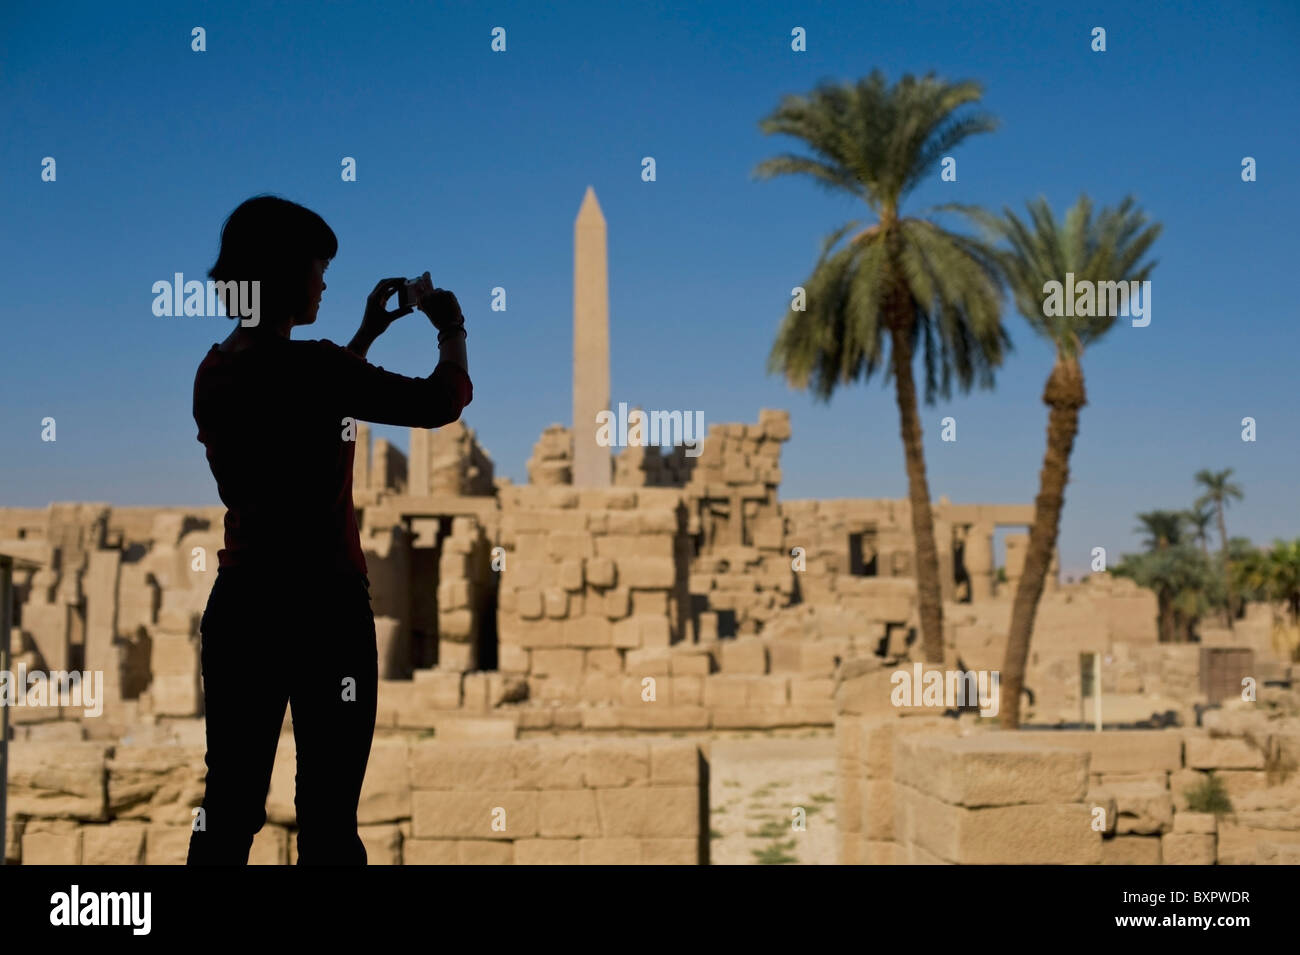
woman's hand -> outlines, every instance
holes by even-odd
[[[397,319],[411,312],[415,309],[410,306],[389,311],[386,308],[386,302],[405,282],[404,277],[382,279],[367,298],[360,334],[373,340],[381,335]]]
[[[435,288],[433,292],[423,297],[417,306],[430,318],[434,326],[441,332],[459,326],[463,326],[464,318],[455,295],[447,289]]]

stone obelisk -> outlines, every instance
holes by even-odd
[[[610,408],[608,318],[609,314],[608,295],[606,224],[593,189],[588,186],[575,222],[574,251],[573,471],[572,484],[583,487],[609,487],[612,482],[611,450],[596,443],[596,414]]]

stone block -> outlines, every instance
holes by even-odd
[[[615,585],[617,578],[615,561],[610,558],[606,557],[595,557],[586,562],[586,579],[589,584],[598,588],[609,588]]]
[[[720,666],[723,673],[730,674],[744,674],[761,675],[767,673],[767,648],[764,642],[757,640],[741,639],[720,641]]]
[[[500,670],[505,672],[524,673],[529,671],[531,664],[530,651],[523,647],[501,643],[498,649],[498,665]]]
[[[715,674],[704,678],[704,706],[709,707],[744,707],[748,700],[748,677],[726,674]]]
[[[190,809],[201,804],[203,793],[203,781],[206,771],[204,760],[205,747],[169,745],[160,746],[120,745],[114,747],[113,755],[106,760],[109,813],[116,819],[148,819],[155,822],[174,825],[186,823],[191,819]]]
[[[633,615],[641,615],[656,616],[666,620],[668,613],[668,592],[664,590],[636,590],[631,591]]]
[[[1161,865],[1162,839],[1157,836],[1133,835],[1117,835],[1116,837],[1102,840],[1102,865]]]
[[[1287,865],[1291,866],[1300,865],[1300,843],[1290,843],[1262,840],[1256,843],[1256,854],[1255,863],[1262,865]]]
[[[1174,819],[1173,832],[1177,834],[1213,834],[1217,832],[1217,819],[1212,813],[1200,813],[1185,811],[1175,812]]]
[[[587,765],[587,753],[590,742],[586,740],[559,738],[516,743],[512,749],[512,765],[514,769],[514,788],[526,790],[579,790],[586,785],[584,775]]]
[[[538,795],[538,815],[539,835],[544,838],[595,837],[602,835],[596,800],[595,790],[583,788],[572,790],[543,790]]]
[[[516,591],[516,610],[520,617],[530,620],[541,618],[544,610],[542,595],[540,591],[532,588],[526,588]]]
[[[515,764],[520,752],[519,744],[508,741],[475,743],[461,742],[421,741],[408,744],[408,774],[412,789],[456,790],[461,791],[490,791],[514,789],[516,784]]]
[[[393,824],[386,825],[363,825],[358,827],[358,834],[367,852],[367,865],[402,865],[402,835],[398,826]]]
[[[584,562],[580,559],[570,559],[562,562],[560,566],[560,586],[567,591],[581,591],[585,585]]]
[[[481,840],[530,838],[538,835],[537,807],[539,794],[528,791],[441,791],[416,789],[412,796],[412,831],[415,838],[449,838]]]
[[[1172,831],[1174,812],[1173,800],[1169,791],[1149,783],[1115,784],[1105,787],[1103,791],[1115,797],[1118,816],[1116,823],[1116,832],[1121,835],[1130,834],[1154,834]]]
[[[623,669],[623,659],[620,651],[611,647],[603,647],[596,649],[587,649],[586,654],[586,667],[588,671],[595,671],[614,674],[621,673]]]
[[[138,823],[117,823],[106,825],[90,825],[82,828],[82,865],[144,865],[146,826]]]
[[[1186,742],[1186,766],[1192,769],[1230,769],[1234,770],[1263,769],[1265,764],[1264,753],[1240,739],[1229,738],[1189,737]]]
[[[671,676],[670,681],[672,702],[676,705],[686,705],[699,706],[703,704],[703,687],[705,678],[701,676]]]
[[[701,731],[709,729],[712,714],[709,709],[699,706],[671,703],[661,699],[655,702],[643,702],[634,706],[615,707],[613,719],[616,725],[625,729],[667,731]]]
[[[622,585],[631,588],[653,589],[660,588],[673,588],[676,578],[676,568],[674,560],[669,557],[630,557],[618,559],[620,580]]]
[[[106,745],[97,742],[49,744],[15,741],[9,743],[7,811],[10,815],[100,821],[107,819],[106,786]]]
[[[248,859],[248,865],[288,865],[288,830],[284,827],[267,823],[254,836]]]
[[[617,650],[613,650],[615,625],[608,618],[597,615],[588,614],[564,620],[562,628],[562,640],[564,645],[568,647],[595,648],[608,648],[611,653],[617,654]],[[535,653],[543,651],[539,648]]]
[[[467,609],[460,609],[447,612],[439,612],[438,617],[439,636],[441,641],[464,642],[470,640],[475,632],[473,612]]]
[[[584,650],[569,648],[567,649],[537,649],[532,654],[532,675],[555,677],[575,684],[581,679],[584,663]]]
[[[631,593],[625,586],[607,589],[594,603],[600,607],[600,611],[610,620],[620,620],[627,617],[631,611]]]
[[[403,843],[403,865],[458,865],[457,841],[448,839],[418,839],[412,838]]]
[[[514,863],[514,844],[510,842],[474,839],[465,839],[455,841],[456,855],[456,865],[509,865]]]
[[[618,561],[622,573],[628,569],[628,562],[652,561],[672,564],[674,555],[674,536],[670,534],[611,534],[594,538],[595,556],[611,558]]]
[[[570,594],[560,587],[547,587],[543,593],[544,608],[546,617],[553,619],[560,619],[566,617],[569,612]]]
[[[712,671],[712,657],[707,651],[685,651],[683,652],[676,652],[671,656],[670,673],[674,676],[694,676],[707,677]]]
[[[642,840],[634,838],[603,838],[599,839],[578,839],[579,853],[579,865],[642,865]]]
[[[539,839],[522,839],[514,842],[514,865],[577,865],[580,861],[579,840],[571,838],[543,838]]]
[[[1081,801],[1087,789],[1087,754],[1045,747],[1023,737],[990,733],[955,739],[916,734],[900,737],[896,743],[895,760],[896,781],[913,787],[947,803],[969,807],[1017,805],[1027,803],[1071,803]]]
[[[370,752],[357,810],[358,822],[362,826],[396,822],[411,816],[411,788],[408,767],[410,755],[408,742],[400,739],[379,739],[374,741]]]
[[[790,702],[789,689],[789,677],[778,676],[753,676],[745,678],[746,684],[746,704],[756,706],[784,706]]]
[[[469,607],[471,603],[470,582],[464,578],[440,580],[437,590],[438,607],[442,610],[451,610]]]
[[[614,623],[611,632],[611,638],[614,648],[637,649],[641,647],[641,627],[637,618],[628,617]]]
[[[23,865],[81,865],[82,830],[69,832],[24,832],[22,839],[21,859]]]
[[[554,533],[547,536],[548,551],[551,556],[558,559],[585,558],[607,555],[593,553],[593,540],[599,541],[605,538],[594,538],[586,533]]]
[[[1213,833],[1181,832],[1165,833],[1161,838],[1161,863],[1167,865],[1214,865],[1216,858],[1216,837]]]
[[[188,850],[191,833],[190,827],[152,825],[148,827],[146,838],[145,865],[184,865],[188,856]]]
[[[642,839],[642,865],[701,865],[699,841],[694,838],[666,838],[662,839]]]
[[[1101,836],[1090,828],[1091,815],[1083,804],[1032,804],[971,809],[948,804],[924,795],[911,787],[895,784],[895,831],[911,834],[918,847],[944,861],[962,864],[1097,864],[1101,856]]]
[[[696,787],[639,787],[612,789],[603,788],[596,791],[603,833],[608,837],[669,838],[696,839],[699,835],[699,793]]]
[[[583,786],[594,789],[607,789],[625,787],[646,787],[650,784],[651,754],[648,742],[635,740],[593,740],[587,745],[584,755],[584,769]]]
[[[700,780],[700,759],[699,748],[696,743],[689,741],[665,740],[651,740],[649,744],[651,764],[650,782],[652,786],[668,786],[672,787],[689,786],[698,787]]]
[[[1176,730],[1129,731],[1097,733],[1088,731],[1029,731],[1023,731],[1025,736],[1041,737],[1042,742],[1064,748],[1081,749],[1091,753],[1090,772],[1104,774],[1146,774],[1162,771],[1174,772],[1183,768],[1182,757],[1183,742],[1181,732]]]

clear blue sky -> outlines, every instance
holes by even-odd
[[[1002,128],[959,147],[957,183],[931,183],[912,197],[913,208],[948,200],[1017,208],[1042,193],[1059,213],[1082,191],[1103,205],[1131,192],[1166,229],[1156,247],[1151,326],[1120,326],[1085,357],[1087,389],[1060,538],[1065,571],[1084,569],[1091,546],[1135,550],[1135,512],[1190,505],[1196,469],[1233,467],[1247,497],[1229,511],[1229,530],[1260,542],[1296,534],[1300,437],[1295,290],[1300,22],[1294,3],[1017,4],[1005,13],[981,3],[740,3],[716,6],[495,4],[481,11],[439,4],[5,4],[0,15],[0,271],[4,305],[0,360],[0,506],[42,507],[53,500],[102,500],[118,505],[219,504],[190,412],[193,373],[206,350],[230,331],[226,318],[155,318],[150,285],[177,272],[204,279],[226,214],[249,195],[272,191],[319,211],[341,237],[317,323],[294,336],[348,341],[379,278],[424,271],[457,294],[466,312],[476,399],[465,415],[504,476],[526,481],[525,461],[544,426],[571,419],[572,223],[587,184],[595,187],[609,224],[612,399],[651,408],[702,410],[707,422],[755,421],[761,406],[790,409],[794,435],[784,452],[782,498],[907,496],[893,393],[877,382],[846,387],[823,406],[764,370],[791,288],[806,278],[824,234],[867,211],[798,179],[752,180],[755,163],[800,143],[759,133],[757,123],[788,93],[881,70],[978,79]],[[1039,399],[1052,356],[1011,310],[1004,319],[1016,345],[991,392],[975,392],[922,411],[931,490],[956,502],[1033,502],[1043,453],[1047,412]],[[406,375],[427,375],[435,362],[434,331],[416,314],[395,325],[370,351],[370,361]],[[341,157],[357,157],[358,182],[340,181]],[[958,442],[939,441],[939,420],[957,418]],[[207,53],[190,52],[191,27],[207,28]],[[807,28],[808,52],[790,51],[791,27]],[[1241,157],[1257,158],[1258,182],[1241,182]],[[489,311],[492,287],[507,288],[508,311]],[[40,420],[57,418],[57,444],[40,441]],[[1239,421],[1257,418],[1258,442],[1242,443]],[[57,158],[57,183],[40,181],[43,156]],[[1091,27],[1107,29],[1107,52],[1090,51]],[[494,26],[507,29],[507,53],[490,52]],[[658,181],[642,182],[640,159],[656,157]],[[405,448],[404,429],[376,427]]]

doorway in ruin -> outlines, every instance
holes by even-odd
[[[448,516],[426,519],[430,526],[436,520],[432,546],[414,546],[411,550],[410,575],[410,665],[413,670],[433,668],[438,665],[438,597],[439,571],[443,542],[450,533],[452,517]]]
[[[952,550],[953,583],[954,587],[954,599],[960,603],[971,603],[973,598],[970,576],[965,564],[966,550],[966,535],[962,529],[954,528],[951,546]]]
[[[439,594],[441,581],[440,568],[445,543],[451,535],[454,515],[421,518],[424,525],[418,539],[427,543],[411,548],[410,573],[410,670],[427,669],[440,665]],[[476,622],[475,669],[496,671],[499,665],[497,618],[500,574],[490,569],[491,550],[480,537],[474,559],[482,563],[470,574],[472,611]]]
[[[873,528],[849,534],[848,550],[849,574],[855,576],[875,577],[879,575],[878,565],[877,531]]]

